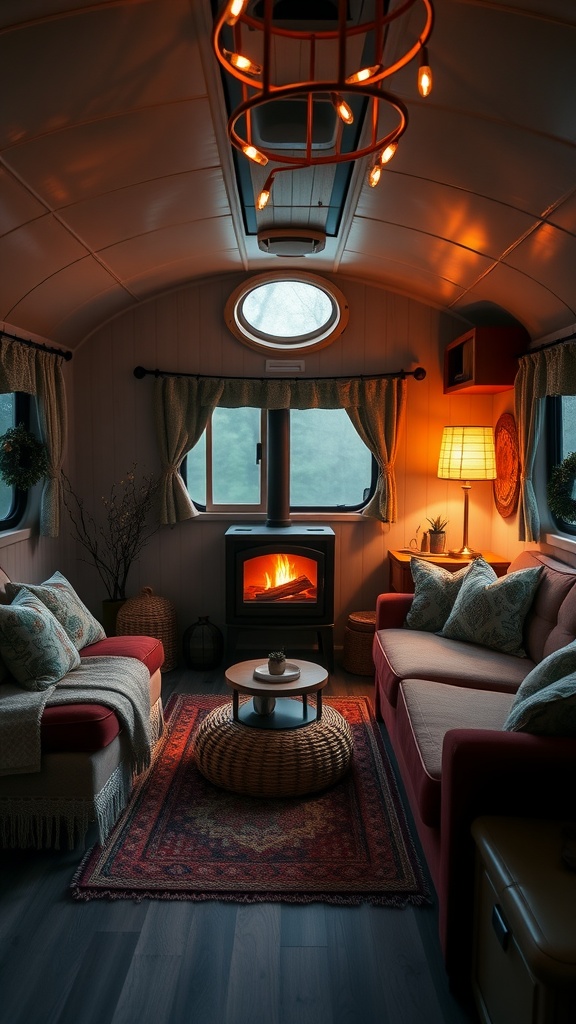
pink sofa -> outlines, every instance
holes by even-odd
[[[537,552],[524,552],[510,565],[509,572],[541,564],[542,572],[523,630],[527,658],[504,654],[481,646],[405,628],[404,621],[414,596],[392,592],[378,596],[374,645],[376,714],[386,725],[439,902],[439,931],[447,972],[454,987],[467,982],[470,972],[473,893],[474,849],[470,831],[471,822],[480,815],[575,817],[576,739],[502,730],[518,686],[536,663],[576,638],[576,569]]]

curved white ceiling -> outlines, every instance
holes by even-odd
[[[4,0],[0,5],[0,61],[4,83],[0,125],[0,323],[72,348],[105,320],[161,291],[215,273],[282,269],[283,260],[259,251],[255,236],[245,236],[227,137],[218,68],[210,50],[210,0],[108,0],[80,5],[69,0]],[[417,96],[408,69],[398,76],[393,87],[408,106],[411,123],[377,190],[366,186],[366,167],[356,166],[339,234],[320,253],[289,265],[361,278],[459,314],[473,322],[497,306],[521,322],[534,339],[559,331],[576,322],[576,109],[573,70],[576,47],[576,6],[573,0],[435,0],[435,28],[429,50],[434,72],[434,92],[426,102]],[[271,223],[294,220],[296,212],[276,209]],[[297,211],[301,228],[311,221],[312,206]]]

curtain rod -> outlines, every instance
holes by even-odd
[[[35,342],[30,339],[24,339],[2,330],[0,332],[0,338],[7,338],[13,341],[15,341],[27,347],[30,347],[45,351],[50,354],[61,356],[64,360],[68,361],[72,359],[72,352],[67,350],[63,350],[45,345],[47,344]]]
[[[576,338],[576,331],[566,337],[530,348],[519,356],[518,358],[548,349],[552,347],[560,346],[567,342],[574,341]]]
[[[307,380],[345,380],[349,379],[372,380],[389,378],[396,379],[404,379],[409,376],[413,376],[417,380],[423,380],[426,376],[426,370],[420,366],[410,371],[401,370],[387,373],[337,376],[326,378],[287,377],[281,376],[253,377],[227,377],[222,375],[189,373],[162,370],[158,369],[152,370],[137,365],[132,372],[137,379],[141,379],[148,375],[155,376],[156,378],[172,376],[177,377],[188,377],[198,379],[212,379],[216,377],[225,380],[239,380],[254,379],[263,381],[278,380],[302,381]]]

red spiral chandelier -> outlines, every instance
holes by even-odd
[[[409,122],[404,101],[384,88],[389,78],[413,61],[418,61],[417,88],[423,98],[430,94],[433,81],[426,48],[433,28],[434,13],[431,0],[365,0],[356,19],[353,15],[354,0],[323,0],[309,3],[305,18],[291,20],[291,15],[300,5],[281,0],[227,0],[216,20],[212,40],[215,54],[223,69],[239,83],[242,96],[228,119],[228,135],[233,146],[258,165],[273,165],[255,203],[260,211],[267,205],[276,174],[319,165],[341,163],[371,157],[368,180],[371,187],[378,184],[383,166],[393,157]],[[362,109],[362,128],[352,145],[344,129],[353,123]],[[298,141],[289,130],[282,138],[282,126],[296,114],[300,121]],[[333,112],[334,131],[326,133],[327,111]],[[314,18],[314,10],[322,8],[322,17]],[[391,33],[397,30],[396,41],[392,48]],[[272,127],[268,133],[261,131],[263,123]],[[388,59],[387,51],[401,49]]]

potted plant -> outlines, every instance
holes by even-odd
[[[286,661],[285,654],[283,650],[273,651],[268,654],[268,670],[271,675],[280,675],[284,673],[286,665]]]
[[[46,446],[30,431],[25,428],[24,424],[20,423],[16,427],[8,429],[0,438],[0,476],[7,485],[16,487],[22,490],[27,490],[48,474],[49,462]]]
[[[445,546],[445,530],[448,520],[439,515],[433,518],[426,517],[430,527],[429,533],[430,547],[430,552],[436,554],[443,553]]]
[[[73,535],[87,553],[87,559],[96,569],[106,589],[108,600],[103,603],[103,624],[107,634],[113,634],[117,612],[126,598],[126,585],[131,566],[158,527],[157,523],[152,523],[150,517],[159,484],[153,477],[145,476],[138,483],[134,465],[120,482],[111,486],[108,496],[101,498],[101,508],[96,516],[89,511],[84,500],[75,493],[68,479],[64,477],[64,503],[70,517]]]

